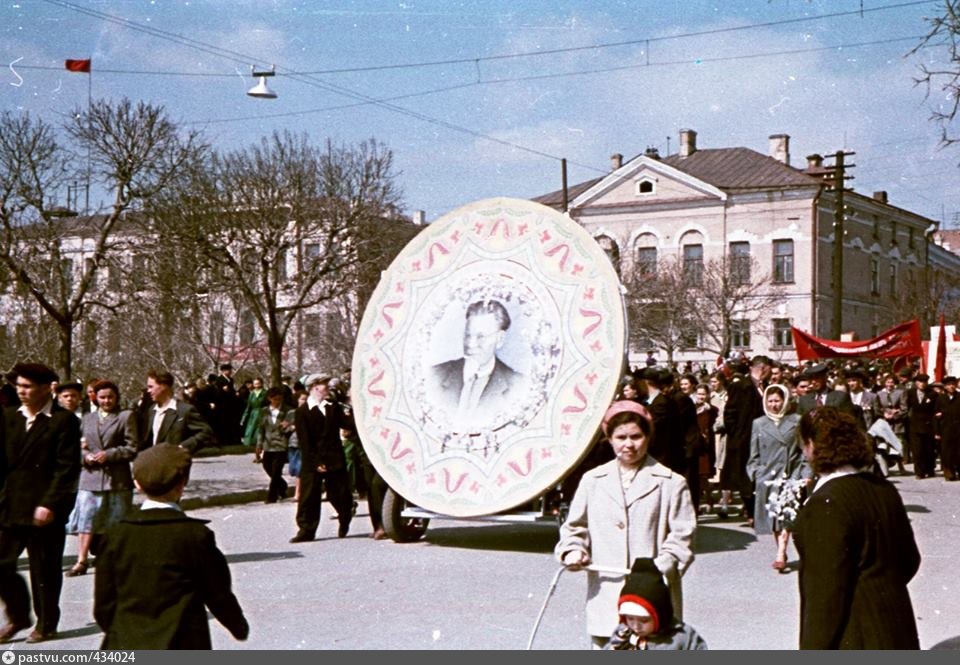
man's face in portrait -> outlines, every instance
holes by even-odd
[[[33,411],[37,411],[44,406],[51,395],[52,389],[50,384],[45,384],[37,383],[32,380],[22,376],[18,376],[16,380],[16,388],[18,396],[21,402]]]
[[[505,331],[500,329],[496,316],[488,313],[480,313],[467,318],[464,333],[464,356],[482,366],[492,361],[496,350],[501,347],[505,336]]]
[[[79,408],[81,401],[81,394],[79,389],[69,388],[61,391],[58,395],[58,401],[60,406],[70,411],[75,411]]]

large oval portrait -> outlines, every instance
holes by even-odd
[[[561,480],[584,457],[617,386],[624,350],[624,322],[618,277],[602,249],[576,222],[549,208],[529,201],[503,198],[474,202],[431,223],[407,245],[384,274],[364,313],[352,362],[352,395],[355,419],[368,457],[388,484],[410,502],[436,513],[465,517],[503,512],[532,500]]]

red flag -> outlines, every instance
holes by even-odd
[[[794,327],[792,329],[794,344],[799,361],[821,358],[852,358],[856,357],[891,358],[903,356],[914,357],[923,355],[921,344],[919,320],[912,320],[895,327],[870,340],[863,341],[843,342],[819,338]]]
[[[946,344],[945,321],[944,314],[941,312],[936,354],[936,362],[934,372],[934,381],[941,382],[946,373]]]
[[[91,59],[67,59],[65,62],[65,69],[71,72],[84,73],[91,73]]]

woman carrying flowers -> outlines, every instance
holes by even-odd
[[[772,384],[765,389],[763,397],[765,415],[754,420],[752,427],[750,456],[747,463],[747,474],[755,486],[755,520],[754,527],[757,534],[774,534],[778,552],[772,568],[782,573],[787,569],[787,547],[790,535],[791,517],[799,506],[799,495],[794,492],[799,486],[799,480],[809,474],[803,464],[801,451],[797,444],[797,428],[800,417],[796,414],[785,414],[789,391],[784,385]]]

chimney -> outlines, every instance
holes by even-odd
[[[611,171],[615,171],[622,167],[623,161],[623,155],[619,153],[615,153],[610,156]]]
[[[420,226],[425,225],[425,211],[421,210],[414,211],[412,220],[415,225]]]
[[[679,155],[681,158],[685,158],[696,152],[696,138],[697,134],[696,131],[688,129],[682,129],[680,132],[680,146]]]
[[[660,158],[659,152],[657,147],[653,146],[648,146],[645,151],[644,155],[653,159],[659,160]]]
[[[886,204],[888,203],[888,195],[887,191],[874,191],[873,194],[873,199],[881,203]]]
[[[823,158],[820,154],[814,153],[806,157],[807,161],[807,169],[809,170],[818,169],[822,167]]]
[[[789,135],[785,134],[777,134],[769,136],[769,155],[784,164],[790,165],[789,144]]]

